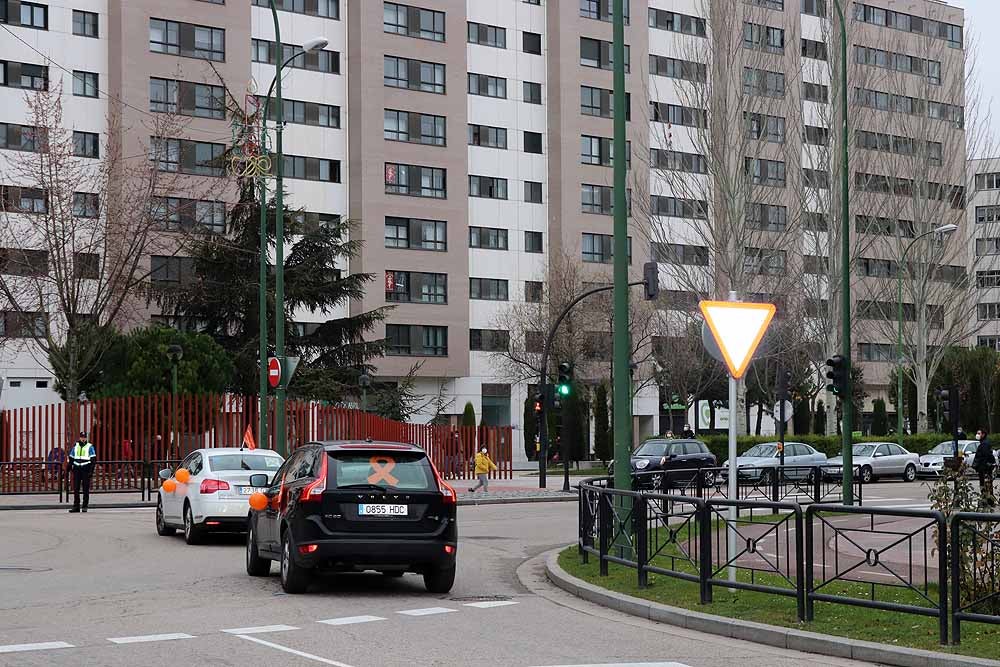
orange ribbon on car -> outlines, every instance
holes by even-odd
[[[391,474],[391,470],[396,466],[396,462],[392,457],[386,456],[373,456],[370,460],[370,465],[373,472],[367,479],[368,483],[372,484],[376,484],[383,480],[389,485],[394,486],[398,484],[399,480]]]

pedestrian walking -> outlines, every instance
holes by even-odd
[[[996,464],[996,460],[993,451],[988,442],[986,430],[981,429],[976,433],[976,438],[979,442],[971,467],[978,473],[980,488],[980,494],[984,502],[992,507],[997,506],[993,491],[993,471]]]
[[[967,436],[965,432],[963,426],[959,425],[956,433],[957,437],[959,440],[963,440],[967,439]]]
[[[91,480],[96,463],[96,450],[93,444],[89,442],[86,432],[80,432],[78,440],[70,452],[69,463],[73,478],[74,503],[70,513],[88,512]],[[81,487],[83,496],[83,501],[81,507]]]
[[[58,481],[61,472],[65,466],[66,454],[62,447],[54,445],[48,453],[46,457],[46,467],[45,465],[46,478],[48,482]]]
[[[486,446],[475,455],[474,466],[474,472],[478,479],[477,484],[469,489],[470,493],[473,493],[482,486],[484,493],[488,492],[488,478],[491,471],[498,469],[494,462],[490,458]]]

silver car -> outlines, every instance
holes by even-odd
[[[776,442],[756,444],[736,459],[739,479],[757,481],[765,485],[773,482],[776,468],[781,464]],[[827,456],[804,443],[785,442],[785,478],[804,479],[809,477],[812,472],[811,467],[827,464]],[[722,476],[727,479],[729,462],[723,464]]]
[[[926,454],[919,456],[920,464],[918,470],[918,476],[925,477],[938,477],[943,474],[945,458],[952,457],[954,453],[954,441],[948,440],[937,445]],[[958,440],[959,450],[970,464],[979,444],[978,440]]]
[[[191,476],[185,484],[175,480],[176,470],[164,469],[158,474],[162,481],[174,477],[176,484],[175,491],[167,492],[161,487],[158,491],[156,514],[156,532],[162,536],[172,535],[180,527],[188,544],[199,543],[205,533],[211,531],[246,532],[249,513],[249,497],[256,489],[249,485],[250,475],[257,473],[266,474],[269,478],[280,468],[284,459],[272,450],[242,450],[238,448],[205,448],[193,451],[177,467],[186,469]]]
[[[911,482],[915,480],[920,463],[919,456],[908,451],[894,443],[882,442],[853,444],[852,458],[854,466],[859,468],[858,477],[862,483],[869,483],[880,477],[898,476],[905,480]],[[829,474],[838,476],[842,475],[842,456],[829,459],[829,464],[834,467],[828,469]]]

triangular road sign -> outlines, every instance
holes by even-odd
[[[742,377],[773,317],[776,309],[775,304],[715,301],[701,301],[699,305],[714,338],[722,352],[731,375],[737,379]]]

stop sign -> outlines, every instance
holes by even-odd
[[[272,388],[277,388],[280,382],[282,369],[279,359],[271,357],[268,362],[268,379],[269,383]]]

